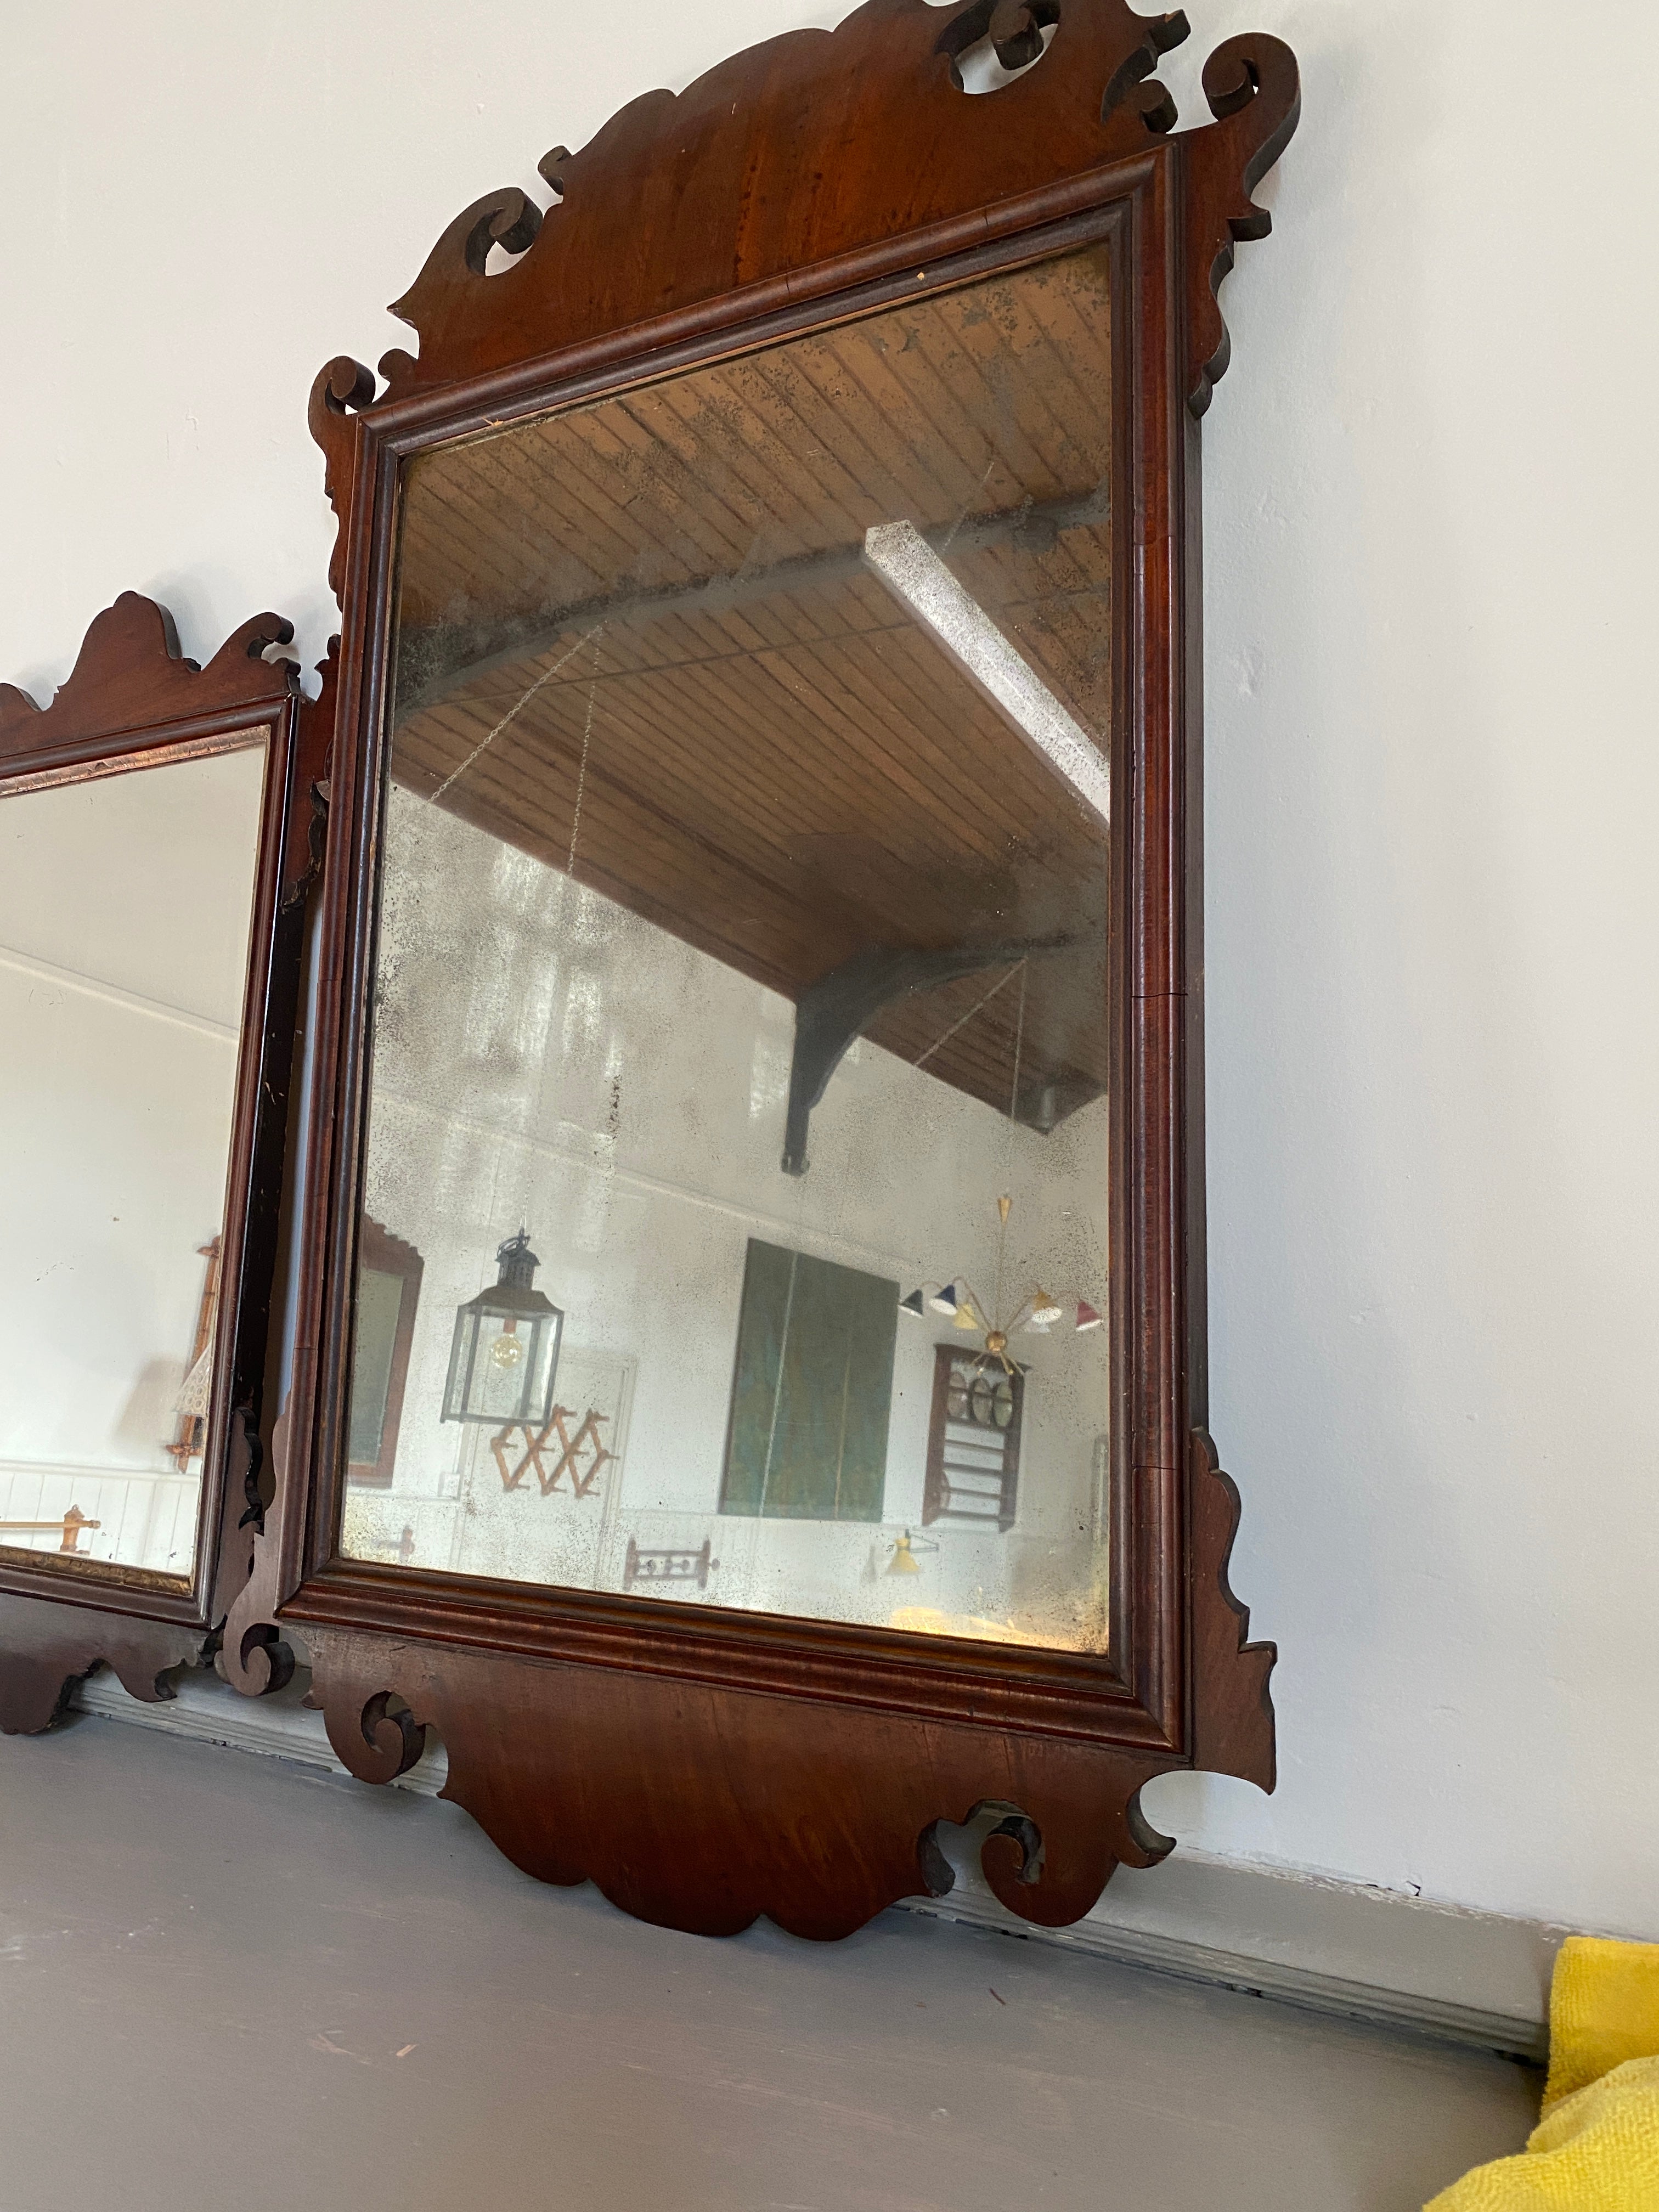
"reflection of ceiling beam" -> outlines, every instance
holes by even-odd
[[[1109,822],[1109,770],[1100,750],[960,581],[922,533],[903,520],[871,528],[866,536],[863,556],[894,599],[920,621],[978,690],[1103,822]]]
[[[677,616],[717,615],[792,591],[830,587],[871,573],[862,542],[684,585],[614,590],[559,609],[472,624],[446,621],[399,633],[397,720],[434,705],[499,670],[544,656],[573,632],[590,632],[603,624],[632,624]],[[1103,526],[1110,518],[1109,495],[1103,488],[1086,495],[1042,503],[1030,502],[915,534],[937,554],[960,556],[1006,544],[1036,555],[1050,551],[1060,531]]]
[[[787,1175],[804,1176],[808,1164],[806,1147],[810,1117],[849,1046],[881,1010],[894,1000],[1012,961],[1011,975],[1027,957],[1067,950],[1073,939],[1060,938],[1044,940],[931,949],[866,948],[799,994],[781,1167]]]

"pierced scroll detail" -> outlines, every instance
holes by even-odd
[[[1232,1774],[1272,1793],[1276,1783],[1275,1727],[1269,1680],[1278,1656],[1274,1643],[1249,1640],[1249,1613],[1229,1585],[1228,1568],[1242,1511],[1239,1492],[1222,1468],[1208,1432],[1196,1428],[1191,1433],[1188,1467],[1188,1558],[1191,1584],[1194,1764],[1200,1769]]]
[[[1295,132],[1300,112],[1299,71],[1290,47],[1264,33],[1231,38],[1208,58],[1201,81],[1215,122],[1186,137],[1188,164],[1186,216],[1189,338],[1187,393],[1193,412],[1201,415],[1230,360],[1231,341],[1217,299],[1221,283],[1233,264],[1237,241],[1265,238],[1271,230],[1271,216],[1250,198],[1255,185],[1274,164]]]
[[[238,1486],[228,1478],[225,1547],[221,1570],[221,1590],[228,1598],[215,1666],[221,1676],[244,1696],[266,1695],[284,1687],[294,1674],[295,1656],[276,1626],[274,1616],[280,1593],[281,1534],[292,1490],[289,1462],[289,1407],[286,1405],[272,1429],[270,1457],[275,1490],[270,1502],[264,1501],[245,1465],[240,1494],[244,1510],[232,1528],[233,1498]]]
[[[345,526],[349,520],[355,477],[357,434],[352,417],[373,403],[377,385],[373,372],[349,356],[339,356],[325,366],[314,380],[308,404],[308,428],[325,456],[325,490],[339,526],[329,570],[329,582],[337,604],[343,605]]]
[[[362,1745],[335,1746],[343,1761],[359,1779],[373,1782],[392,1781],[413,1768],[426,1747],[426,1729],[401,1702],[394,1702],[393,1694],[382,1690],[367,1701],[357,1723]],[[365,1759],[361,1746],[367,1746],[370,1756]]]
[[[297,714],[290,812],[285,827],[279,903],[284,914],[301,904],[320,867],[325,843],[337,708],[341,640],[337,634],[330,639],[326,656],[316,667],[320,686],[317,699],[303,701]]]

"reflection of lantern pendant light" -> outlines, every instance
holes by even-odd
[[[532,1284],[538,1260],[524,1229],[498,1249],[499,1281],[458,1310],[442,1414],[442,1419],[543,1429],[550,1418],[563,1316]]]

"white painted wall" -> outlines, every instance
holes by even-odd
[[[1544,1],[1212,0],[1164,74],[1190,118],[1204,50],[1253,21],[1290,38],[1304,66],[1305,121],[1267,197],[1279,226],[1229,282],[1236,361],[1207,420],[1212,1424],[1247,1502],[1234,1578],[1285,1653],[1276,1680],[1283,1780],[1273,1801],[1230,1782],[1166,1780],[1147,1809],[1191,1843],[1515,1912],[1656,1935],[1651,1838],[1659,1830],[1659,1493],[1653,1436],[1656,890],[1649,850],[1659,772],[1651,726],[1654,455],[1640,425],[1654,337],[1647,112],[1659,20],[1629,0],[1601,9],[1592,48]],[[455,210],[650,85],[680,82],[736,45],[839,12],[775,0],[520,11],[494,31],[446,0],[128,7],[93,0],[76,11],[13,10],[0,36],[11,98],[0,154],[8,332],[0,362],[5,495],[0,672],[45,684],[65,672],[88,616],[128,585],[166,598],[198,653],[268,604],[292,613],[314,659],[332,622],[322,580],[331,533],[303,415],[314,368],[343,348],[369,360],[405,335],[383,314]]]

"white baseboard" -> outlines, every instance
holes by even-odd
[[[1303,2007],[1537,2062],[1547,2054],[1547,1983],[1565,1929],[1456,1909],[1287,1869],[1267,1868],[1182,1850],[1147,1873],[1121,1868],[1094,1911],[1068,1929],[1042,1929],[1006,1911],[970,1859],[957,1859],[957,1887],[939,1900],[909,1899],[902,1909]],[[304,1674],[274,1698],[244,1699],[207,1672],[183,1675],[174,1700],[153,1705],[133,1700],[106,1671],[79,1686],[71,1704],[82,1712],[343,1774],[318,1713],[303,1707]],[[398,1786],[434,1796],[442,1790],[448,1764],[441,1745],[434,1742]]]

